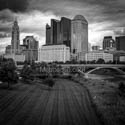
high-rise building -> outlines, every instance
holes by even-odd
[[[62,17],[60,23],[60,36],[61,38],[58,44],[65,44],[65,45],[70,47],[71,45],[71,20],[65,17]]]
[[[116,47],[115,41],[112,39],[112,36],[105,36],[103,40],[103,50],[106,50],[111,49]]]
[[[51,28],[47,23],[46,26],[46,45],[51,45],[52,44],[51,39]]]
[[[86,19],[81,15],[76,15],[72,21],[71,22],[71,52],[75,54],[75,53],[86,52],[88,51],[88,23]]]
[[[117,50],[121,50],[125,51],[125,36],[118,36],[120,37],[116,37],[116,48]]]
[[[70,47],[71,43],[71,20],[65,17],[63,17],[62,16],[61,21],[53,19],[51,19],[51,28],[47,23],[46,28],[46,45],[54,45],[65,44],[65,45]]]
[[[59,42],[60,38],[60,24],[59,20],[51,19],[51,41],[53,45],[55,45]]]
[[[17,20],[15,20],[12,28],[12,38],[11,42],[12,48],[12,53],[17,54],[20,52],[20,33],[18,24]]]
[[[37,42],[33,36],[26,36],[24,40],[23,38],[23,45],[26,46],[25,54],[26,58],[27,61],[30,62],[38,60],[38,40]]]

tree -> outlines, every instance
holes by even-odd
[[[1,65],[0,76],[0,80],[3,82],[7,82],[8,84],[8,89],[10,86],[10,84],[14,84],[18,82],[18,76],[16,72],[16,68],[15,63],[12,59],[7,59],[9,60],[4,60]]]
[[[22,77],[24,81],[26,81],[31,79],[32,81],[33,77],[31,77],[32,72],[32,68],[29,66],[27,65],[29,64],[25,64],[22,69],[21,73],[21,77]]]
[[[105,60],[101,58],[99,58],[96,63],[99,64],[105,64]]]

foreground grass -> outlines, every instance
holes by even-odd
[[[75,77],[74,80],[80,83],[85,86],[88,90],[92,99],[93,103],[95,106],[98,113],[103,120],[106,125],[125,125],[125,97],[121,95],[118,88],[118,84],[113,82],[106,81],[94,80],[85,80],[84,78],[80,77]]]

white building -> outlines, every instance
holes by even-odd
[[[14,60],[16,62],[24,62],[25,60],[25,55],[20,54],[16,55],[18,54],[14,55],[16,54],[6,54],[5,53],[4,58],[9,59],[10,58]]]
[[[121,62],[125,62],[125,56],[120,56],[119,59]]]
[[[96,61],[100,58],[105,60],[105,62],[112,61],[113,61],[113,54],[102,52],[104,51],[92,51],[85,54],[85,60],[87,61],[91,61],[96,60]]]
[[[42,46],[40,50],[39,49],[38,61],[41,62],[51,62],[56,61],[61,62],[65,62],[70,60],[70,48],[65,45],[45,45],[47,46]]]

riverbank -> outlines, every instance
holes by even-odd
[[[73,80],[77,81],[77,82],[86,87],[91,97],[93,103],[95,107],[98,114],[99,115],[106,125],[125,125],[125,97],[120,94],[119,95],[119,91],[118,87],[119,87],[118,83],[111,82],[107,81],[99,80],[87,80],[81,77],[74,77]]]

